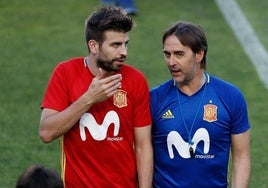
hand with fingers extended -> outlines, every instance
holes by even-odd
[[[85,94],[90,97],[92,101],[93,99],[93,103],[96,103],[101,102],[107,99],[112,96],[121,85],[122,75],[120,74],[116,74],[108,76],[106,76],[104,71],[100,68],[99,74],[94,78],[93,79],[88,89]]]

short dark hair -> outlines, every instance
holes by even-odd
[[[164,33],[162,39],[162,41],[163,45],[166,39],[166,38],[172,35],[175,35],[180,41],[184,46],[188,46],[195,53],[200,52],[202,49],[204,52],[204,56],[202,60],[201,61],[201,68],[206,68],[206,55],[208,50],[208,46],[206,36],[202,28],[199,26],[192,23],[181,21],[180,21],[171,25]]]
[[[104,32],[110,30],[112,31],[123,32],[125,33],[128,32],[132,29],[133,23],[131,17],[127,15],[127,14],[122,8],[113,6],[102,6],[88,17],[85,23],[85,34],[87,44],[89,40],[94,40],[98,42],[98,43],[102,44],[105,39],[104,38]]]
[[[31,166],[24,170],[22,174],[19,177],[17,181],[16,188],[62,188],[64,187],[63,182],[59,174],[55,170],[45,167],[44,167],[41,165],[31,165]]]

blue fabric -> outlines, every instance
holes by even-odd
[[[201,88],[198,92],[191,96],[188,96],[179,91],[173,80],[170,80],[151,90],[151,110],[153,121],[152,136],[153,134],[154,160],[154,187],[159,188],[167,187],[170,188],[187,188],[192,187],[205,188],[209,187],[218,188],[226,188],[228,184],[227,179],[227,172],[231,140],[231,134],[238,134],[247,131],[250,127],[248,120],[246,103],[244,97],[237,87],[213,76],[209,76],[208,83]],[[189,151],[188,136],[189,135],[194,144],[192,145],[195,155],[192,159]],[[196,120],[192,127],[194,117],[199,109]],[[199,108],[201,97],[203,94],[205,88],[204,97]],[[183,122],[182,115],[183,116],[186,126]]]
[[[137,9],[134,4],[134,1],[132,0],[101,0],[102,5],[103,4],[106,4],[118,6],[122,7],[127,13],[137,13],[138,10]]]

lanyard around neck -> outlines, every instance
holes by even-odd
[[[180,94],[178,87],[176,86],[177,87],[176,92],[177,90],[177,99],[179,104],[177,105],[179,105],[179,109],[183,124],[187,133],[188,139],[188,143],[191,147],[194,144],[192,140],[192,130],[196,121],[198,115],[201,108],[201,103],[202,105],[203,100],[206,90],[207,85],[209,82],[209,75],[205,73],[206,78],[205,85],[201,87],[204,87],[203,90],[201,98],[199,102],[199,105],[197,106],[197,110],[194,116],[193,121],[190,127],[189,128],[191,129],[188,129],[188,126],[186,124],[183,113],[182,112],[182,108]]]

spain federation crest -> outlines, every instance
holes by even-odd
[[[120,89],[119,88],[113,96],[113,104],[119,108],[121,108],[127,106],[127,92],[123,90]]]
[[[210,122],[218,121],[217,120],[217,106],[212,104],[206,104],[208,105],[204,105],[204,113],[203,120]]]

